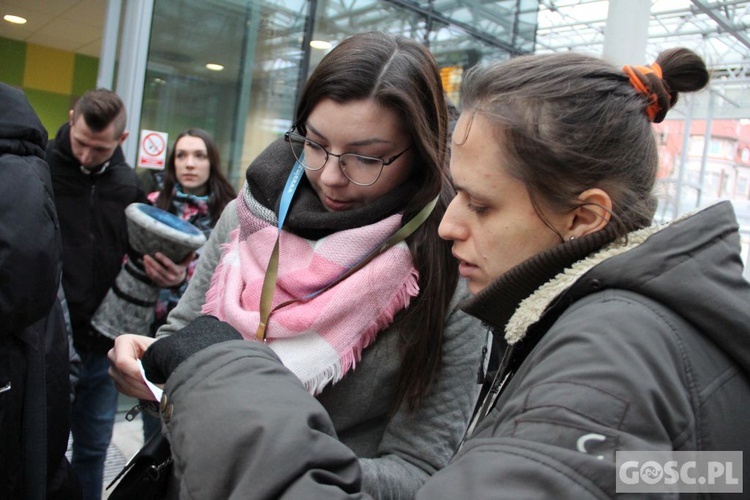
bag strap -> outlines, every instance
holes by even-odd
[[[278,233],[266,271],[262,288],[259,308],[260,316],[260,322],[256,334],[256,339],[265,341],[265,333],[266,325],[272,311],[270,309],[278,273],[279,249],[279,241],[283,225],[294,194],[302,178],[304,172],[304,168],[299,161],[296,161],[287,179],[284,190],[281,197],[278,220],[277,223]]]
[[[271,314],[276,311],[293,303],[306,301],[326,291],[362,268],[373,259],[395,245],[409,237],[431,214],[439,198],[439,194],[382,244],[373,250],[355,265],[351,267],[334,280],[322,288],[304,297],[286,301],[271,309],[271,305],[278,275],[279,251],[279,241],[281,233],[281,228],[294,192],[302,175],[298,175],[298,170],[303,170],[303,166],[296,162],[282,196],[279,214],[278,234],[265,275],[260,300],[260,322],[256,334],[256,340],[266,342],[266,327]]]

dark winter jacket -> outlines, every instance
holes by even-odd
[[[482,291],[466,309],[492,325],[513,345],[506,356],[507,364],[497,380],[512,374],[492,411],[479,426],[451,465],[433,478],[421,492],[419,498],[449,497],[460,493],[467,498],[478,498],[493,490],[513,498],[613,498],[616,492],[616,452],[654,450],[740,451],[750,457],[750,419],[746,413],[750,398],[750,285],[744,278],[738,225],[730,202],[723,202],[678,220],[664,229],[650,228],[629,234],[627,245],[610,244],[582,259],[538,288],[508,316],[497,301],[518,283],[511,280]],[[570,243],[571,254],[588,244],[586,238]],[[750,465],[744,459],[744,477],[749,477]]]
[[[49,498],[76,498],[81,495],[65,456],[69,431],[70,399],[68,340],[62,309],[57,297],[61,268],[60,232],[54,204],[51,181],[45,159],[47,132],[21,91],[0,83],[0,325],[0,478],[0,498],[44,499]]]
[[[750,452],[750,427],[746,409],[750,400],[750,285],[742,276],[738,227],[731,205],[724,201],[662,228],[650,228],[629,234],[627,244],[608,243],[606,231],[564,244],[515,268],[475,297],[465,308],[488,323],[513,347],[499,379],[510,373],[496,404],[450,464],[429,479],[416,498],[614,498],[617,450],[709,450]],[[162,407],[177,465],[189,473],[191,485],[183,485],[195,498],[362,498],[355,455],[333,437],[334,430],[324,410],[262,344],[232,340],[208,347],[182,362],[167,381]],[[547,280],[549,266],[563,265]],[[744,460],[744,478],[750,477],[748,461]],[[250,413],[247,402],[257,402]],[[519,294],[516,286],[530,291]]]
[[[79,349],[105,354],[112,345],[112,341],[94,332],[90,325],[91,319],[121,269],[123,258],[128,249],[127,228],[125,209],[132,202],[147,202],[135,171],[127,165],[119,146],[105,166],[95,173],[90,173],[82,168],[71,152],[70,143],[70,125],[66,124],[60,128],[54,141],[50,141],[47,148],[47,159],[52,177],[57,211],[60,221],[63,246],[63,286],[68,305],[75,346]]]

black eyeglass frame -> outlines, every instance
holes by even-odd
[[[304,142],[309,142],[320,148],[326,155],[323,164],[317,168],[313,168],[301,161],[300,162],[305,169],[312,171],[318,171],[324,168],[328,161],[329,157],[333,156],[338,159],[337,163],[344,176],[351,182],[356,185],[365,187],[375,184],[379,179],[385,167],[393,163],[405,153],[413,147],[413,144],[395,155],[392,156],[387,160],[380,158],[363,155],[356,153],[347,153],[337,154],[329,152],[325,147],[315,141],[295,132],[296,127],[293,127],[285,133],[284,137],[285,141],[289,143],[295,158],[299,159],[294,151],[293,145],[291,137],[293,135],[299,138]],[[362,158],[367,160],[380,162],[381,166],[375,179],[369,183],[364,183],[353,180],[347,173],[345,168],[341,161],[342,157],[347,155]]]

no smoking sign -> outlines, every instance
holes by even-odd
[[[138,159],[138,167],[154,169],[165,169],[167,147],[168,133],[149,130],[141,130]]]

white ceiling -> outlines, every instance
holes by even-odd
[[[750,37],[747,30],[750,19],[750,0],[653,0],[649,40],[652,47],[661,43],[671,45],[692,41],[692,45],[702,45],[708,51],[715,64],[726,62],[741,64],[750,60]],[[0,21],[0,36],[96,57],[100,55],[101,35],[107,4],[107,0],[0,0],[0,15],[13,14],[24,17],[29,21],[22,26]],[[602,44],[607,13],[607,0],[541,0],[537,38],[537,47],[540,52],[571,50],[598,51]]]
[[[0,19],[3,15],[12,14],[26,18],[28,22],[22,25],[13,24],[0,20],[0,36],[7,38],[95,57],[99,57],[104,21],[107,5],[106,0],[0,0]]]

